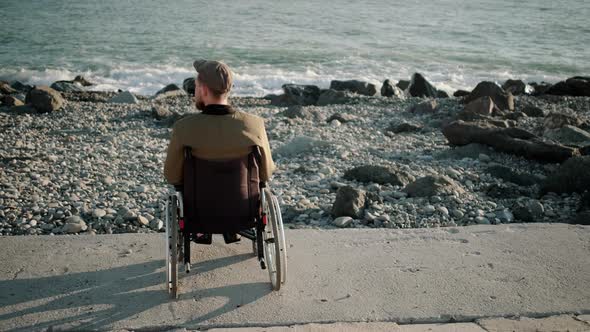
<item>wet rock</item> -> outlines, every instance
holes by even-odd
[[[590,96],[590,77],[586,77],[576,76],[577,77],[568,78],[567,80],[559,82],[549,88],[545,92],[545,94],[557,95],[568,96]]]
[[[327,90],[322,90],[318,99],[316,103],[318,106],[322,106],[336,104],[346,104],[352,102],[353,98],[350,94],[345,91],[338,91],[329,89]]]
[[[397,87],[403,91],[405,91],[410,85],[410,81],[408,80],[399,80],[395,87]]]
[[[182,89],[175,84],[168,84],[163,88],[159,90],[155,93],[155,96],[166,93],[166,92],[175,91],[183,91]]]
[[[64,92],[76,92],[85,90],[81,87],[82,86],[77,84],[72,81],[57,81],[49,86],[53,89],[57,91]]]
[[[435,97],[440,98],[448,98],[450,97],[447,92],[446,92],[442,90],[437,90],[437,96]]]
[[[362,214],[365,204],[366,195],[365,191],[356,189],[352,187],[348,186],[343,186],[338,189],[336,196],[336,199],[332,207],[331,213],[335,217],[347,216],[355,218],[361,218]]]
[[[270,104],[278,106],[299,105],[307,106],[308,105],[314,105],[317,103],[320,96],[320,90],[318,86],[312,85],[285,84],[282,86],[284,94],[272,100]]]
[[[370,182],[382,184],[388,184],[400,186],[404,186],[416,179],[413,176],[404,171],[394,169],[389,167],[370,165],[365,165],[356,167],[345,172],[343,178],[349,180],[354,180],[367,183]]]
[[[19,81],[15,81],[15,82],[11,84],[11,87],[19,92],[27,94],[25,93],[27,93],[34,88],[33,86],[26,84],[24,84]]]
[[[73,82],[78,83],[82,86],[84,86],[85,87],[94,85],[93,83],[89,82],[86,78],[81,75],[79,75],[74,78]]]
[[[505,92],[501,87],[492,82],[485,81],[479,83],[467,97],[465,97],[464,102],[468,103],[479,98],[487,96],[491,98],[496,106],[501,110],[507,110],[514,111],[514,99],[513,95],[509,92]]]
[[[393,85],[389,79],[386,79],[383,83],[383,84],[380,91],[381,95],[385,97],[392,97],[403,98],[405,97],[403,92],[404,91],[399,88],[398,87]]]
[[[417,97],[436,98],[437,96],[437,92],[436,88],[429,83],[422,75],[418,73],[414,73],[410,82],[408,89],[409,94],[413,97]]]
[[[458,90],[453,93],[454,98],[455,97],[459,97],[458,98],[467,96],[471,93],[470,91],[462,90]]]
[[[357,80],[340,81],[336,80],[332,80],[330,85],[330,89],[338,91],[347,91],[355,93],[362,95],[371,96],[375,95],[377,91],[374,84]]]
[[[502,86],[502,87],[506,92],[510,92],[511,94],[515,96],[517,95],[521,95],[525,94],[526,84],[521,80],[516,80],[508,79]]]
[[[30,104],[40,113],[44,113],[56,111],[62,108],[65,102],[60,93],[52,88],[45,86],[38,86],[27,94],[25,101],[25,103]]]
[[[193,77],[188,77],[190,78],[186,78],[183,82],[183,88],[186,93],[190,96],[194,96],[195,94],[195,86],[196,88],[195,82],[195,78]]]
[[[402,191],[406,193],[411,197],[428,197],[438,195],[449,195],[455,193],[461,194],[465,192],[457,183],[447,176],[435,175],[437,176],[427,176],[420,178],[409,184]]]

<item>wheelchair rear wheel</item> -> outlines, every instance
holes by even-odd
[[[178,201],[176,195],[171,195],[166,206],[167,211],[166,216],[166,237],[167,281],[167,287],[171,298],[177,298],[178,292],[178,267],[179,253],[178,249],[179,243],[178,210]]]
[[[267,187],[264,190],[264,200],[265,206],[264,210],[267,215],[267,225],[263,234],[265,259],[273,290],[279,290],[286,278],[286,255],[284,233],[282,226],[282,219],[280,215],[280,211],[277,200]]]

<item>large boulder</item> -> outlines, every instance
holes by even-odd
[[[457,98],[468,96],[470,93],[470,91],[462,90],[461,89],[456,91],[453,94],[454,97],[459,97]]]
[[[369,165],[363,165],[351,169],[345,172],[343,178],[349,180],[354,180],[366,183],[370,182],[382,184],[390,184],[396,186],[404,186],[416,179],[413,176],[404,171],[394,169],[390,167]]]
[[[577,147],[582,147],[590,145],[590,133],[587,132],[577,127],[569,125],[564,125],[563,127],[555,129],[550,129],[545,131],[543,135],[545,137],[558,142],[564,145],[572,146]]]
[[[38,86],[27,93],[25,103],[30,104],[40,113],[44,113],[56,111],[62,108],[64,104],[64,100],[59,92],[49,87],[45,86]]]
[[[569,78],[565,81],[559,82],[549,88],[544,92],[547,94],[557,95],[580,96],[590,96],[590,77],[585,77],[577,76]]]
[[[169,84],[164,87],[156,92],[155,95],[155,96],[166,93],[172,91],[183,91],[182,89],[175,84]]]
[[[544,82],[539,83],[533,82],[532,82],[528,84],[531,86],[532,90],[530,94],[534,96],[539,96],[545,94],[548,89],[552,86],[550,83]]]
[[[453,180],[447,176],[443,175],[434,175],[432,176],[427,176],[420,178],[409,184],[401,191],[405,192],[409,197],[427,197],[441,195],[463,194],[465,192],[463,188]]]
[[[494,111],[497,107],[489,96],[484,96],[473,100],[465,105],[464,111],[470,113],[491,116],[493,115]]]
[[[488,81],[483,81],[485,82],[480,82],[464,100],[466,104],[471,102],[479,98],[487,96],[491,97],[496,106],[501,110],[507,110],[514,111],[514,97],[510,92],[506,92],[500,87],[496,84]]]
[[[397,84],[395,85],[403,91],[405,91],[410,85],[410,81],[408,80],[399,80]]]
[[[190,78],[186,78],[183,82],[183,88],[187,93],[190,96],[194,96],[195,94],[195,86],[196,88],[195,82],[195,78],[193,77],[188,77]]]
[[[355,218],[359,218],[362,217],[362,213],[365,205],[366,197],[366,192],[349,186],[343,186],[338,189],[335,201],[332,207],[331,213],[335,217],[347,216]]]
[[[89,82],[86,78],[81,75],[79,75],[74,78],[73,82],[79,83],[81,85],[85,87],[94,85],[93,83]]]
[[[24,84],[19,81],[15,81],[15,82],[11,84],[11,87],[16,90],[23,93],[27,93],[34,88],[33,86],[26,84]]]
[[[131,92],[127,91],[123,91],[108,100],[108,103],[125,104],[138,104],[139,102],[135,96]]]
[[[80,84],[75,83],[72,81],[55,81],[50,87],[55,90],[62,92],[77,92],[82,91],[84,90]]]
[[[412,97],[416,97],[437,98],[437,91],[435,87],[431,84],[419,73],[414,73],[411,79],[410,84],[408,88],[409,93]]]
[[[574,156],[579,155],[579,151],[576,149],[544,141],[535,135],[525,130],[517,128],[501,128],[490,123],[482,121],[474,122],[466,122],[459,120],[451,123],[442,129],[443,134],[452,145],[464,145],[472,143],[479,143],[493,147],[497,151],[523,156],[524,158],[546,162],[562,162]]]
[[[578,156],[570,159],[563,163],[554,174],[549,175],[546,179],[542,187],[542,192],[569,193],[575,192],[582,193],[590,188],[590,156]]]
[[[353,98],[349,92],[343,91],[338,91],[330,89],[322,90],[316,104],[319,106],[323,106],[333,104],[345,104],[350,102]]]
[[[366,82],[357,80],[348,80],[346,81],[332,80],[330,85],[330,89],[338,91],[348,91],[359,94],[368,96],[372,96],[376,94],[377,90],[375,85],[371,83]]]
[[[312,85],[285,84],[282,86],[284,94],[273,99],[271,102],[272,105],[280,106],[297,105],[301,105],[305,106],[310,105],[314,105],[317,103],[320,96],[320,90],[318,86]]]
[[[526,84],[521,80],[516,80],[508,79],[502,86],[503,89],[507,92],[509,92],[516,96],[517,95],[521,95],[525,94],[526,86]]]
[[[404,94],[402,90],[396,86],[393,85],[389,79],[386,79],[383,83],[383,84],[380,91],[381,95],[385,97],[391,97],[404,98]]]

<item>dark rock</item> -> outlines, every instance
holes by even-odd
[[[28,104],[23,104],[25,105],[12,106],[9,110],[9,112],[13,113],[26,114],[33,114],[38,113],[37,109],[35,109],[32,105]]]
[[[365,183],[370,182],[382,184],[388,184],[400,186],[405,186],[410,182],[414,181],[414,177],[406,172],[388,167],[368,165],[365,165],[356,167],[345,172],[343,178],[349,180],[354,180]]]
[[[409,94],[414,97],[418,97],[437,98],[437,92],[436,88],[429,83],[422,75],[418,73],[414,73],[411,80],[410,84],[408,88]]]
[[[531,93],[531,95],[535,96],[539,96],[545,94],[545,93],[552,85],[549,83],[545,82],[537,83],[534,82],[529,84],[532,88],[533,89]]]
[[[547,115],[544,120],[544,125],[545,129],[557,129],[567,125],[578,127],[584,123],[580,116],[568,109],[560,112],[552,112]]]
[[[490,96],[484,96],[471,101],[465,105],[464,111],[469,113],[473,113],[482,115],[491,116],[497,107],[493,101]]]
[[[406,80],[399,80],[397,84],[395,85],[403,91],[405,91],[410,85],[410,81]]]
[[[519,200],[513,205],[512,210],[513,214],[516,219],[526,222],[535,222],[539,220],[542,216],[544,209],[542,205],[538,201],[534,200],[525,201]]]
[[[74,92],[83,91],[83,88],[72,81],[55,81],[50,87],[55,90],[57,91],[64,92]]]
[[[436,157],[440,159],[444,158],[448,158],[459,159],[468,158],[476,160],[478,159],[480,154],[490,154],[490,149],[486,146],[481,144],[475,143],[471,143],[466,145],[460,146],[456,146],[451,149],[440,152]]]
[[[437,96],[435,97],[443,99],[445,98],[449,98],[448,92],[447,94],[446,92],[441,90],[437,90]]]
[[[404,123],[395,124],[397,123],[391,123],[387,129],[386,130],[386,131],[390,131],[397,134],[397,133],[408,132],[414,132],[418,131],[422,129],[422,126],[419,125],[406,122],[402,122]]]
[[[578,76],[569,78],[565,81],[558,82],[545,91],[545,94],[557,95],[576,96],[590,96],[590,77],[585,77]]]
[[[459,120],[451,123],[443,128],[442,132],[452,145],[465,145],[471,143],[479,143],[493,147],[495,150],[522,156],[528,159],[536,160],[546,162],[562,162],[580,153],[575,149],[556,144],[545,142],[535,135],[525,130],[517,128],[500,128],[487,122],[466,122]]]
[[[34,88],[34,87],[30,85],[24,84],[18,81],[16,81],[10,86],[14,89],[19,91],[20,92],[27,93]]]
[[[61,94],[67,99],[75,101],[92,102],[106,102],[118,93],[110,91],[79,91],[77,92],[65,92]]]
[[[188,77],[190,78],[186,78],[183,82],[183,88],[187,93],[190,96],[194,96],[195,94],[195,86],[196,88],[195,82],[195,78],[193,77]]]
[[[543,193],[549,192],[562,193],[574,193],[572,192],[582,193],[590,188],[590,156],[580,156],[569,159],[562,164],[554,174],[548,175],[542,188]]]
[[[427,114],[431,114],[435,113],[438,109],[438,104],[436,100],[430,100],[428,101],[423,102],[416,104],[414,104],[409,107],[408,107],[407,111],[411,113],[420,115]]]
[[[64,105],[64,100],[59,92],[49,87],[45,86],[39,86],[34,89],[30,91],[26,96],[25,103],[30,104],[40,113],[44,113],[51,112],[58,110]]]
[[[590,145],[586,145],[588,146],[585,146],[579,149],[580,150],[580,154],[586,156],[590,155]]]
[[[588,191],[584,194],[583,194],[580,200],[577,211],[579,212],[584,211],[590,211],[590,191]]]
[[[16,97],[7,95],[4,95],[0,97],[0,104],[4,106],[11,106],[9,107],[15,106],[19,106],[24,105],[24,103]]]
[[[178,91],[182,89],[175,84],[169,84],[155,93],[156,96],[170,91]]]
[[[320,94],[320,90],[317,86],[313,85],[284,84],[282,87],[283,88],[284,94],[275,99],[271,101],[271,105],[282,106],[297,105],[301,105],[305,106],[310,105],[315,105],[318,101]]]
[[[377,90],[375,85],[370,83],[357,80],[353,80],[343,81],[333,80],[330,85],[330,89],[338,91],[348,91],[359,94],[368,96],[372,96],[376,94]]]
[[[263,97],[264,100],[268,100],[271,101],[277,98],[278,96],[279,98],[279,95],[273,94],[268,94]]]
[[[513,199],[518,198],[524,196],[531,196],[531,192],[524,188],[512,183],[508,182],[508,183],[497,184],[493,184],[487,187],[484,191],[486,195],[492,198],[503,199]]]
[[[16,90],[9,85],[8,83],[4,82],[0,82],[0,93],[5,94],[12,94],[17,92],[17,90]]]
[[[94,84],[85,79],[82,75],[79,75],[74,78],[73,82],[76,82],[85,87],[94,85]]]
[[[393,85],[389,79],[386,79],[383,83],[382,87],[381,88],[381,95],[385,97],[392,97],[403,98],[404,94],[402,90],[396,86]]]
[[[523,113],[530,117],[543,117],[545,116],[545,112],[540,108],[532,105],[526,105],[522,110]]]
[[[458,90],[453,93],[454,98],[455,97],[463,97],[468,96],[471,92],[464,90]]]
[[[507,92],[509,92],[516,96],[517,95],[521,95],[525,94],[526,86],[526,84],[521,80],[516,80],[508,79],[502,86],[503,89]]]
[[[586,225],[590,225],[590,210],[586,211],[583,211],[578,213],[571,223],[574,224]]]
[[[342,91],[338,91],[330,89],[322,90],[322,91],[317,101],[317,106],[322,106],[334,104],[346,104],[352,101],[353,97],[348,92]]]
[[[508,167],[500,165],[495,165],[487,168],[486,172],[497,178],[501,179],[508,182],[523,186],[531,186],[539,183],[539,179],[533,175],[524,173],[519,173]]]
[[[454,193],[458,193],[461,194],[465,192],[457,183],[447,176],[436,175],[434,176],[427,176],[420,178],[406,186],[402,191],[406,193],[411,197],[428,197],[438,195],[450,195]]]
[[[358,218],[362,217],[362,213],[364,209],[366,197],[366,191],[356,189],[349,186],[343,186],[338,189],[336,194],[336,198],[332,208],[331,212],[334,217],[349,216],[354,218]]]
[[[507,110],[514,111],[514,98],[510,92],[506,92],[499,86],[492,82],[485,81],[479,83],[475,88],[464,100],[465,103],[469,103],[472,101],[481,97],[488,96],[492,98],[493,102],[497,105],[500,110]]]

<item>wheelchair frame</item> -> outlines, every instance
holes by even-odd
[[[268,270],[273,291],[278,291],[286,281],[287,267],[287,253],[282,218],[278,200],[264,183],[260,183],[260,196],[262,211],[262,218],[256,218],[256,227],[238,232],[240,235],[252,241],[253,254],[257,257],[261,268]],[[174,299],[178,297],[179,287],[178,277],[179,263],[183,264],[185,272],[189,273],[191,268],[190,255],[190,237],[185,237],[182,230],[184,226],[184,214],[183,195],[181,191],[174,190],[167,198],[166,207],[166,283],[169,294]]]

